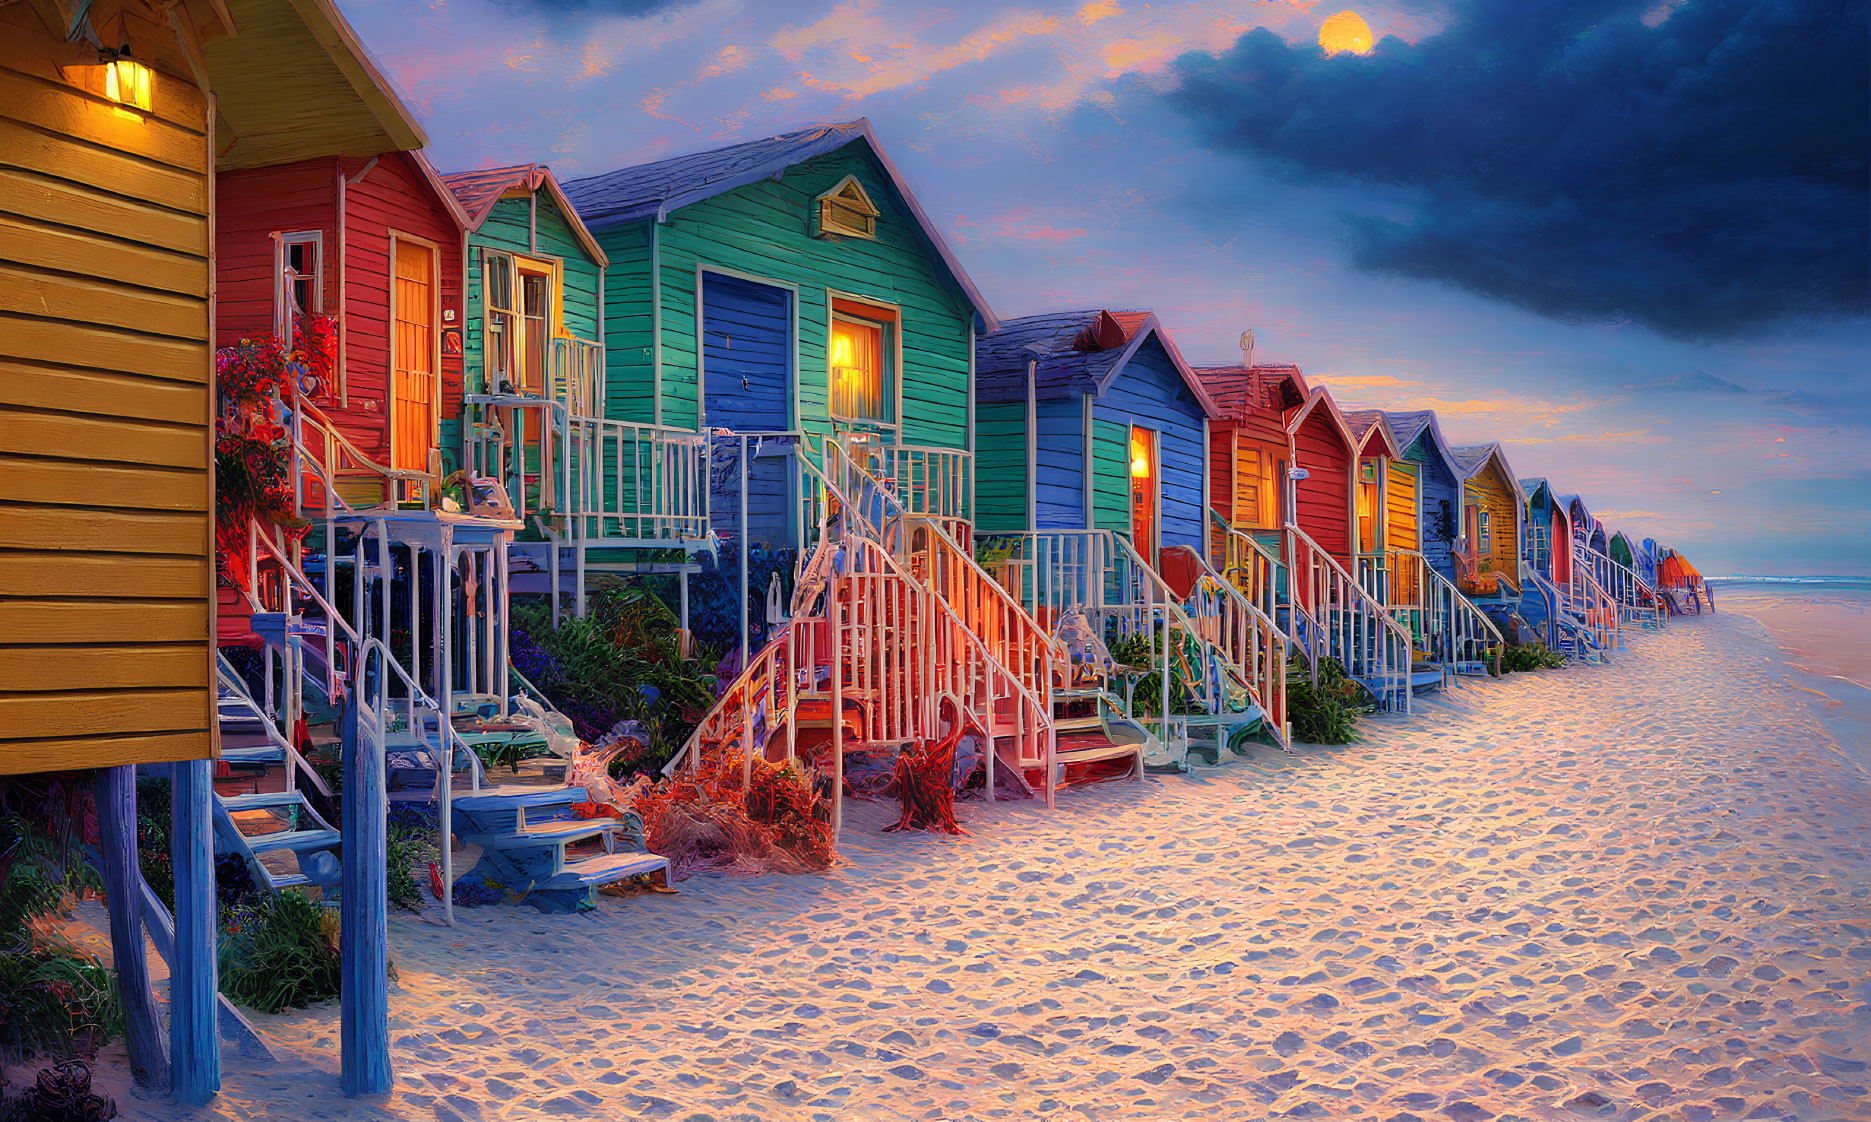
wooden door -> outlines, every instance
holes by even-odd
[[[1155,431],[1133,426],[1130,435],[1130,469],[1132,537],[1138,553],[1147,561],[1154,564],[1156,556],[1156,516],[1159,475],[1157,438]]]
[[[427,471],[430,451],[437,443],[437,409],[439,392],[435,353],[436,262],[434,249],[422,244],[399,239],[394,242],[392,380],[391,422],[392,426],[392,466],[399,469]]]

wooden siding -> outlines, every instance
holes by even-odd
[[[1231,421],[1217,420],[1211,423],[1208,454],[1211,506],[1222,519],[1232,523],[1235,517],[1236,507],[1234,460],[1235,456],[1235,427]]]
[[[1490,514],[1490,548],[1483,559],[1491,560],[1495,571],[1518,584],[1519,530],[1520,508],[1512,487],[1499,468],[1499,461],[1491,458],[1485,468],[1465,483],[1465,503],[1476,505]],[[1478,543],[1471,543],[1471,548],[1478,548]]]
[[[1026,467],[1025,402],[980,404],[976,420],[977,451],[975,461],[975,473],[977,529],[985,533],[1011,533],[1026,529],[1027,472]]]
[[[1295,518],[1296,524],[1326,551],[1342,558],[1349,557],[1351,547],[1350,468],[1352,453],[1337,430],[1324,406],[1320,404],[1310,412],[1294,436],[1297,465],[1308,472],[1308,477],[1297,482],[1297,507]]]
[[[1093,498],[1094,529],[1129,533],[1131,529],[1130,495],[1128,476],[1129,427],[1127,423],[1099,418],[1094,415],[1093,430],[1093,457],[1094,461]]]
[[[1386,524],[1386,545],[1389,550],[1418,550],[1420,539],[1419,528],[1418,465],[1402,461],[1387,461]]]
[[[1081,397],[1075,396],[1037,401],[1036,416],[1038,428],[1035,492],[1037,529],[1077,530],[1085,528],[1083,410]]]
[[[1439,573],[1452,581],[1456,578],[1452,543],[1461,531],[1461,487],[1432,443],[1433,438],[1426,429],[1404,451],[1404,460],[1418,466],[1419,515],[1418,520],[1420,548],[1429,564]]]
[[[1155,431],[1158,445],[1160,547],[1187,545],[1200,552],[1206,549],[1206,520],[1202,505],[1204,472],[1203,409],[1180,375],[1158,337],[1148,339],[1093,406],[1095,420],[1125,427],[1125,452],[1120,458],[1117,484],[1124,489],[1126,510],[1129,504],[1128,428],[1133,425]],[[1100,479],[1099,488],[1112,486],[1112,480]]]
[[[659,351],[662,423],[690,427],[697,420],[696,279],[698,266],[707,265],[798,288],[797,388],[800,426],[815,432],[829,431],[826,354],[830,301],[837,293],[901,308],[901,371],[897,371],[903,439],[909,443],[963,448],[967,443],[969,332],[974,311],[947,278],[944,268],[878,164],[860,145],[842,149],[789,169],[783,178],[762,181],[683,207],[652,232],[646,224],[607,227],[595,233],[613,265],[607,272],[606,312],[613,335],[607,374],[614,417],[637,420],[652,418]],[[814,237],[809,233],[814,198],[852,174],[881,210],[877,239]],[[660,268],[660,324],[648,320],[651,257]]]
[[[0,633],[0,774],[202,758],[215,753],[211,636],[214,607],[211,434],[209,139],[205,100],[195,86],[160,70],[153,73],[152,114],[135,116],[83,91],[47,61],[56,49],[28,5],[0,7],[0,12],[0,263]]]
[[[1244,529],[1278,531],[1283,519],[1280,504],[1281,482],[1290,453],[1288,437],[1279,414],[1249,408],[1245,416],[1211,422],[1213,437],[1211,444],[1212,499],[1216,508],[1231,524]],[[1271,483],[1271,495],[1263,497],[1263,478]]]

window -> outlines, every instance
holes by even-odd
[[[1145,559],[1154,563],[1156,555],[1156,522],[1158,479],[1157,462],[1158,453],[1157,434],[1152,430],[1134,426],[1130,429],[1129,450],[1130,459],[1129,472],[1131,493],[1132,539],[1137,550]]]
[[[1485,509],[1479,511],[1479,518],[1478,547],[1480,551],[1485,552],[1491,551],[1491,512]]]
[[[300,316],[322,314],[323,277],[322,272],[322,231],[295,231],[279,235],[276,258],[274,331],[277,337],[288,344],[293,340]]]
[[[834,235],[875,238],[879,212],[854,176],[848,176],[832,189],[818,196],[815,218],[817,236]]]
[[[891,412],[891,350],[894,344],[895,313],[891,310],[842,299],[834,299],[828,353],[831,413],[835,419],[889,424],[894,419]]]
[[[483,254],[485,373],[487,383],[482,392],[542,396],[558,388],[549,385],[552,339],[559,331],[556,264],[491,250]]]

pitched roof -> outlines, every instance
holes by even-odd
[[[660,222],[680,208],[784,173],[790,168],[860,141],[866,144],[950,274],[981,319],[984,331],[991,332],[999,325],[986,302],[875,137],[868,118],[848,122],[816,124],[775,136],[657,161],[566,182],[563,187],[589,227],[595,230],[622,223],[653,219]]]
[[[528,164],[476,170],[445,175],[441,178],[467,215],[469,232],[476,231],[484,224],[496,204],[507,191],[515,189],[534,191],[545,188],[552,197],[586,251],[600,265],[608,264],[608,259],[548,168],[544,165]]]
[[[1490,458],[1497,461],[1502,476],[1513,490],[1518,502],[1524,507],[1526,496],[1505,455],[1503,446],[1498,442],[1482,445],[1457,447],[1450,450],[1458,469],[1458,477],[1467,480],[1479,475]]]
[[[1155,337],[1204,411],[1214,415],[1216,408],[1203,384],[1183,359],[1173,341],[1152,312],[1091,309],[1021,317],[1004,322],[997,331],[976,340],[976,398],[986,403],[1025,400],[1028,362],[1034,362],[1034,393],[1041,400],[1087,392],[1102,395],[1146,342]]]
[[[1458,462],[1440,429],[1439,421],[1433,410],[1385,412],[1385,418],[1396,442],[1399,456],[1427,430],[1431,438],[1429,443],[1441,457],[1445,466],[1458,479],[1466,478],[1463,465]]]
[[[1221,411],[1220,416],[1241,416],[1249,409],[1266,410],[1278,414],[1303,405],[1308,391],[1300,368],[1294,364],[1258,364],[1251,366],[1237,364],[1196,368],[1195,372]]]
[[[1384,414],[1377,410],[1344,411],[1343,416],[1347,426],[1357,441],[1360,455],[1370,454],[1365,451],[1372,440],[1382,440],[1388,449],[1384,454],[1393,457],[1400,455],[1402,445],[1395,442],[1393,435],[1385,421]]]

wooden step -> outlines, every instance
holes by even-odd
[[[310,830],[291,830],[268,834],[246,836],[247,845],[256,854],[285,850],[297,853],[337,848],[341,840],[341,834],[335,829],[314,829]]]
[[[574,844],[583,841],[624,832],[628,828],[622,820],[606,817],[586,819],[559,819],[540,822],[528,822],[524,828],[515,831],[480,833],[461,832],[456,835],[465,842],[489,849],[512,849]]]
[[[548,880],[535,886],[535,890],[560,890],[576,888],[597,888],[634,877],[668,869],[668,859],[657,854],[629,852],[597,855],[566,864],[563,869]]]

